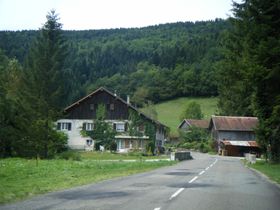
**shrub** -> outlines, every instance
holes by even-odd
[[[58,154],[57,158],[60,159],[68,160],[81,161],[81,157],[80,153],[72,150],[68,150],[68,151],[63,152],[59,154]]]
[[[148,156],[152,156],[154,153],[155,147],[155,143],[153,141],[149,141],[151,142],[147,143],[146,148],[146,153]]]
[[[116,152],[117,150],[117,143],[114,141],[112,141],[109,146],[110,151],[112,152]]]

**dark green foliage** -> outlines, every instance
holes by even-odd
[[[37,152],[37,156],[39,155],[46,158],[53,156],[57,152],[66,144],[66,139],[54,130],[53,123],[61,114],[61,111],[67,100],[68,89],[67,80],[68,76],[65,67],[65,62],[67,49],[62,34],[62,25],[58,21],[59,19],[53,10],[47,14],[47,20],[30,50],[26,66],[24,77],[25,82],[24,87],[24,95],[30,109],[30,131],[27,138],[30,144],[34,146],[33,150]]]
[[[147,103],[147,99],[149,94],[149,90],[147,88],[143,87],[138,87],[135,91],[133,95],[132,100],[136,106],[142,107]]]
[[[153,155],[154,155],[155,147],[155,143],[153,141],[149,141],[146,145],[146,155],[150,156]]]
[[[152,119],[157,120],[158,115],[153,103],[150,101],[148,101],[146,105],[145,103],[144,106],[142,110],[145,114],[147,116]]]
[[[193,101],[189,103],[184,111],[181,115],[180,119],[181,121],[185,119],[202,119],[203,117],[203,113],[202,113],[200,105],[197,102]]]
[[[279,138],[279,121],[276,119],[279,118],[280,90],[280,65],[279,61],[280,47],[280,30],[279,26],[280,20],[280,9],[278,0],[270,0],[266,1],[258,0],[247,0],[239,4],[235,2],[233,11],[235,17],[231,19],[232,28],[227,40],[225,59],[221,65],[221,75],[223,79],[219,85],[220,97],[220,106],[223,114],[240,115],[256,115],[259,119],[259,126],[257,130],[257,136],[258,140],[265,152],[269,151],[272,161],[280,161]]]
[[[20,96],[22,85],[22,69],[19,63],[14,59],[10,60],[0,51],[0,157],[5,157],[14,155],[18,155],[20,148],[24,145],[21,140],[23,136],[27,131],[28,125],[28,114],[29,114],[28,110],[24,105],[21,95]]]
[[[96,112],[96,120],[104,121],[106,117],[106,109],[105,104],[98,104],[98,106]]]
[[[59,19],[53,10],[47,16],[47,21],[42,28],[38,36],[30,50],[25,72],[26,88],[28,92],[29,100],[32,101],[32,109],[35,110],[37,117],[42,118],[49,118],[54,119],[60,115],[61,109],[67,104],[67,95],[69,91],[67,82],[68,78],[68,73],[65,66],[67,48],[66,47],[64,39],[62,35],[62,26],[58,21]]]
[[[29,127],[28,133],[22,138],[22,144],[20,145],[25,145],[19,150],[18,154],[21,156],[35,157],[37,156],[47,158],[52,158],[57,154],[61,152],[66,150],[67,138],[66,134],[63,133],[55,130],[55,127],[54,123],[48,120],[33,120]],[[47,154],[46,156],[46,152],[47,150]]]
[[[61,110],[65,103],[66,96],[68,91],[66,82],[67,76],[64,66],[65,54],[66,50],[62,35],[61,24],[57,22],[58,19],[53,10],[47,16],[47,21],[42,28],[38,37],[30,50],[27,62],[23,71],[15,59],[6,61],[5,56],[0,55],[1,59],[0,66],[4,66],[0,72],[0,82],[1,94],[0,109],[1,129],[4,130],[0,132],[1,148],[1,156],[16,156],[39,157],[49,158],[64,150],[67,142],[67,136],[56,131],[54,125],[54,121],[60,116]]]
[[[191,142],[195,141],[204,142],[208,140],[210,136],[209,135],[208,131],[205,129],[203,129],[195,127],[190,127],[187,131],[184,130],[180,130],[179,132],[180,136],[180,140],[186,142]]]
[[[116,152],[117,150],[117,143],[114,141],[113,140],[110,144],[109,149],[111,152]]]
[[[180,96],[204,96],[217,95],[216,68],[216,63],[222,59],[222,56],[219,44],[224,30],[228,28],[228,21],[218,19],[214,21],[177,23],[154,26],[137,29],[120,29],[98,30],[76,31],[63,31],[63,35],[66,37],[70,51],[64,64],[73,70],[66,72],[71,75],[71,80],[75,81],[67,85],[73,88],[69,91],[70,102],[101,86],[104,86],[121,94],[128,94],[132,96],[133,102],[140,106],[148,100],[156,102]],[[0,45],[9,57],[15,57],[23,62],[33,38],[41,32],[35,31],[23,31],[21,32],[0,32]],[[62,102],[69,102],[68,98]]]
[[[143,135],[143,133],[138,130],[140,129],[137,129],[141,126],[144,126],[144,122],[145,123],[141,116],[135,111],[130,109],[129,112],[129,121],[132,123],[129,123],[128,128],[130,137],[131,136],[137,136],[142,137]]]
[[[148,143],[146,145],[146,153],[150,155],[154,154],[155,148],[156,133],[156,129],[155,125],[148,120],[141,116],[136,111],[132,110],[130,110],[129,113],[129,119],[131,122],[129,126],[129,135],[133,136],[137,136],[141,137],[144,135],[149,137]],[[140,132],[138,128],[141,126],[145,127],[144,128],[144,133]]]
[[[97,116],[95,120],[93,120],[94,126],[94,130],[92,131],[82,131],[85,132],[85,135],[91,137],[95,142],[95,149],[99,150],[99,146],[101,145],[108,149],[112,151],[116,151],[114,149],[114,143],[113,145],[115,134],[116,136],[116,132],[109,123],[105,121],[106,113],[106,108],[104,104],[98,104],[96,112],[96,116]]]
[[[275,106],[272,113],[270,117],[266,119],[260,121],[257,131],[258,141],[263,150],[267,152],[266,154],[266,158],[273,161],[280,161],[280,110],[280,105],[276,105],[278,106]]]
[[[213,152],[215,147],[214,142],[211,138],[209,133],[206,129],[202,129],[197,127],[191,127],[187,130],[180,130],[179,132],[179,136],[180,142],[178,146],[179,148],[192,149],[205,153],[208,152]]]

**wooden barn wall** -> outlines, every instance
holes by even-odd
[[[250,141],[255,140],[255,135],[253,131],[219,131],[218,133],[220,141],[221,140],[233,140],[246,141]]]
[[[106,119],[113,120],[124,120],[128,119],[129,113],[129,107],[125,104],[111,95],[107,93],[104,91],[100,91],[95,94],[89,98],[83,101],[78,105],[76,105],[69,110],[66,116],[69,119],[95,119],[96,117],[96,113],[97,105],[100,104],[104,104],[106,108]],[[110,110],[110,104],[114,104],[114,110]],[[93,104],[94,108],[95,109],[91,110],[91,104]]]

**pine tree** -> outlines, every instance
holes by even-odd
[[[62,24],[58,22],[59,18],[53,9],[46,16],[47,20],[40,31],[40,34],[36,40],[30,51],[27,61],[25,73],[25,90],[26,96],[33,111],[32,115],[33,119],[31,126],[36,127],[37,131],[40,127],[41,131],[40,139],[36,140],[36,137],[29,136],[35,140],[34,144],[39,149],[36,151],[45,157],[48,157],[49,145],[53,143],[54,139],[50,139],[50,135],[52,132],[51,122],[55,121],[60,115],[63,107],[67,101],[67,95],[70,91],[68,88],[68,75],[67,70],[65,67],[65,62],[67,54],[67,46],[62,33]],[[45,126],[41,126],[43,121]]]

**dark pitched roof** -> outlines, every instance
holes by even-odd
[[[237,131],[253,131],[256,127],[258,123],[258,118],[254,117],[248,117],[230,116],[212,116],[211,120],[210,125],[214,126],[215,130],[221,130],[228,131],[226,130]]]
[[[104,91],[114,97],[118,100],[125,104],[129,107],[134,110],[147,119],[153,122],[158,125],[160,125],[166,128],[168,127],[160,122],[149,117],[130,104],[128,103],[124,100],[115,94],[114,94],[105,88],[103,87],[101,87],[86,96],[75,102],[69,106],[64,109],[65,112],[69,111],[69,110],[78,105],[82,102],[86,100],[91,97],[97,93],[101,91]]]
[[[189,119],[184,119],[181,124],[180,124],[178,128],[181,128],[182,127],[184,123],[186,123],[190,126],[194,126],[195,127],[207,129],[209,126],[209,120],[205,120]]]

